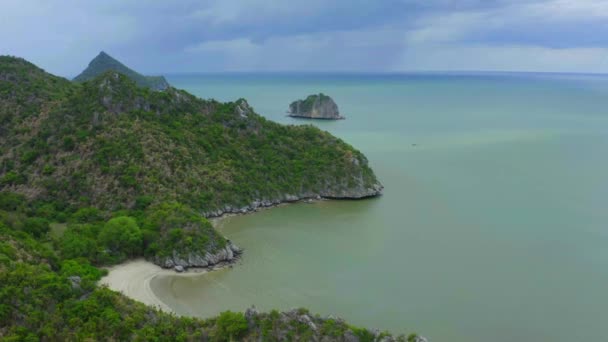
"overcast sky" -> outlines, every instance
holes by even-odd
[[[270,0],[102,0],[96,1],[72,0],[0,0],[0,53],[24,57],[50,72],[65,76],[73,76],[83,69],[99,51],[103,50],[137,70],[148,73],[227,71],[351,71],[376,72],[445,70],[595,72],[608,73],[608,0]]]

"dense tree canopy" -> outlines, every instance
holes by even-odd
[[[282,313],[226,313],[208,320],[170,315],[131,300],[96,283],[106,272],[99,267],[115,264],[127,258],[164,256],[170,253],[211,252],[227,243],[203,216],[211,210],[223,211],[259,200],[285,199],[286,195],[353,197],[378,193],[379,185],[364,156],[346,143],[311,126],[291,127],[270,122],[258,115],[243,100],[232,103],[205,101],[173,88],[160,92],[138,87],[124,75],[111,71],[79,85],[51,75],[22,59],[0,56],[0,341],[128,341],[225,341],[239,339],[252,341],[315,340],[345,340],[354,336],[362,341],[380,340],[389,335],[351,326],[340,320],[312,315],[303,309]]]
[[[120,216],[110,219],[103,227],[99,235],[99,242],[103,248],[105,248],[109,250],[111,254],[120,255],[122,260],[124,256],[129,257],[133,257],[141,254],[142,248],[142,233],[137,223],[134,218],[126,216]]]

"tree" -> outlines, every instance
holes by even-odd
[[[141,231],[134,218],[126,216],[119,216],[108,221],[101,230],[99,237],[99,243],[108,249],[113,253],[133,257],[141,254],[143,240]]]
[[[92,262],[96,260],[97,244],[92,232],[89,232],[94,228],[90,225],[70,225],[61,237],[58,245],[62,258],[69,259],[83,257]]]
[[[45,235],[49,232],[50,228],[49,223],[46,219],[37,217],[29,217],[25,220],[23,229],[34,237],[39,238]]]
[[[240,338],[247,332],[248,328],[247,321],[243,313],[239,312],[226,311],[221,313],[217,320],[217,328],[216,339],[222,341],[233,341]]]

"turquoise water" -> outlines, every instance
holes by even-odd
[[[434,341],[599,341],[608,339],[608,213],[605,206],[608,193],[608,135],[608,78],[579,75],[429,75],[270,75],[240,74],[232,75],[175,75],[167,78],[174,85],[202,97],[227,101],[245,97],[258,113],[281,123],[302,124],[311,122],[284,116],[290,101],[321,91],[334,97],[347,120],[312,123],[335,134],[364,152],[386,189],[383,197],[364,201],[329,201],[285,206],[222,221],[220,230],[247,251],[238,266],[198,277],[156,277],[152,282],[153,291],[179,313],[206,317],[225,310],[242,310],[254,304],[261,309],[306,307],[315,312],[343,317],[355,324],[389,330],[398,333],[419,332]]]

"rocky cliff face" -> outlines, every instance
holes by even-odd
[[[324,181],[323,188],[317,191],[313,190],[305,190],[295,193],[285,193],[279,196],[271,197],[259,198],[244,206],[225,205],[224,207],[215,210],[204,212],[202,215],[208,218],[217,217],[227,214],[245,214],[250,212],[254,212],[260,209],[272,207],[284,203],[290,203],[305,200],[338,199],[350,199],[354,200],[380,196],[384,190],[384,186],[375,178],[366,173],[368,161],[362,154],[358,157],[352,157],[350,162],[355,170],[349,177],[342,175],[343,177],[337,180],[328,178]]]
[[[331,97],[330,97],[321,93],[317,95],[310,95],[304,100],[299,100],[295,101],[290,105],[289,116],[316,119],[328,119],[333,120],[340,119],[344,119],[344,117],[340,115],[338,107]]]
[[[191,252],[186,255],[174,249],[172,256],[159,257],[159,256],[153,258],[152,261],[156,264],[164,268],[173,268],[177,271],[183,271],[188,268],[195,267],[200,268],[211,267],[225,263],[231,263],[237,260],[243,251],[229,240],[228,240],[225,247],[215,251],[214,253],[206,252],[204,254],[195,252]]]

